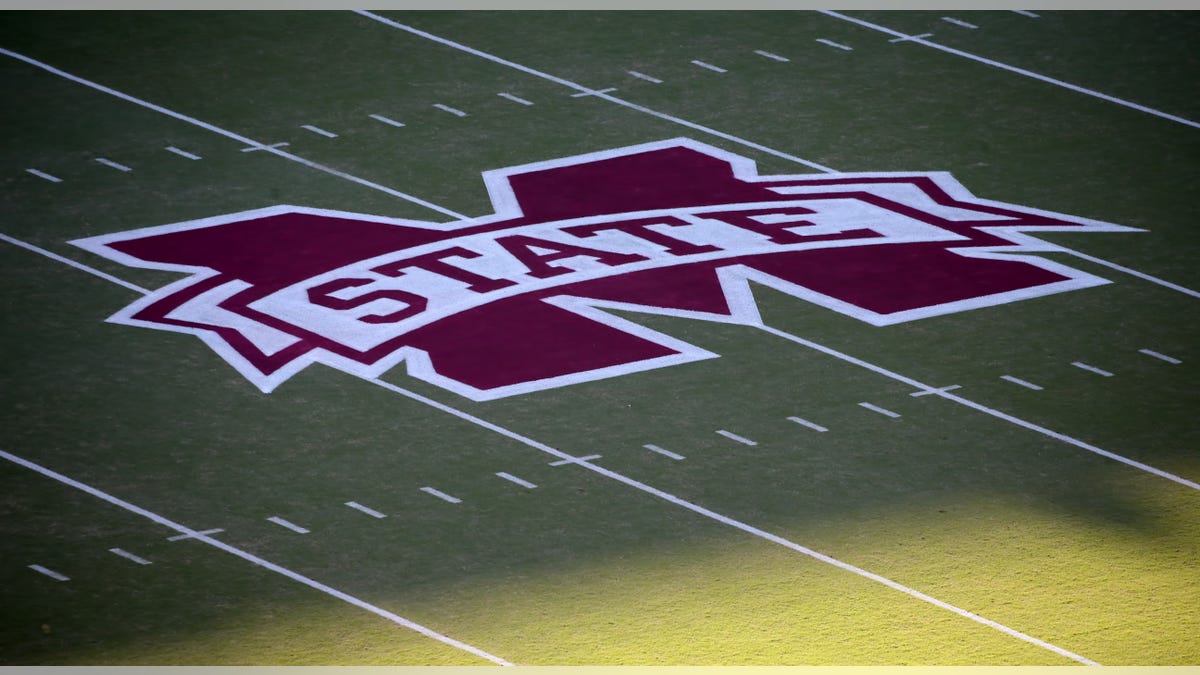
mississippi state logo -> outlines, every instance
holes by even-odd
[[[435,223],[284,205],[78,240],[74,244],[126,265],[187,273],[188,277],[151,293],[109,318],[110,322],[195,334],[266,393],[314,361],[370,379],[404,362],[409,374],[475,400],[486,400],[718,356],[606,312],[618,309],[749,325],[761,325],[748,285],[751,280],[879,327],[1109,283],[1100,278],[1027,253],[1054,250],[1025,231],[1137,231],[1130,228],[976,198],[947,173],[864,173],[759,176],[752,160],[688,139],[676,139],[490,171],[483,174],[496,214],[452,223]]]

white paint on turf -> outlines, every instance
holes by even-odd
[[[890,418],[899,418],[901,415],[892,411],[875,405],[868,402],[861,402],[857,404],[866,409],[886,416]],[[937,393],[938,390],[931,390],[927,393]]]
[[[790,421],[818,432],[827,432],[828,428],[796,416],[790,416],[786,419]]]
[[[224,529],[220,528],[213,528],[207,530],[192,532],[187,532],[166,538],[167,540],[172,542],[195,538],[197,539],[224,532]]]
[[[769,59],[774,60],[780,62],[789,62],[790,59],[773,53],[762,50],[754,50],[754,53]]]
[[[510,666],[515,664],[431,629],[296,572],[236,547],[212,538],[202,532],[198,532],[165,517],[121,499],[101,490],[0,449],[0,457],[51,479],[87,493],[108,503],[146,518],[158,524],[179,532],[186,538],[195,538],[213,547],[335,598],[370,612],[391,622],[499,665]]]
[[[467,113],[463,111],[441,103],[433,104],[433,108],[434,107],[454,115],[458,117],[463,117],[467,116]]]
[[[647,444],[642,447],[648,450],[675,460],[682,460],[686,458],[681,455],[652,444]]]
[[[502,92],[497,94],[498,96],[506,99],[526,106],[530,106],[534,105],[534,103],[525,99],[506,92]]]
[[[1114,373],[1077,361],[1071,363],[1071,365],[1084,370],[1106,377],[1112,377]]]
[[[720,73],[724,73],[728,72],[727,69],[722,68],[709,63],[698,60],[692,60],[691,63],[699,67],[715,72]]]
[[[124,172],[129,172],[133,170],[129,167],[106,158],[96,158],[95,161],[105,166]]]
[[[537,485],[506,472],[497,472],[495,475],[503,479],[529,489],[537,488]]]
[[[172,153],[186,158],[192,160],[200,160],[202,157],[193,153],[181,149],[174,146],[166,146],[165,150]]]
[[[1043,387],[1037,385],[1022,379],[1020,379],[1010,375],[1003,375],[999,378],[1004,380],[1035,391],[1039,391],[1043,390]]]
[[[385,518],[386,514],[365,506],[354,501],[344,502],[344,505],[376,518]]]
[[[663,80],[642,73],[637,71],[630,70],[625,72],[636,78],[650,82],[655,84],[659,84],[663,82]]]
[[[395,127],[401,128],[405,126],[405,124],[385,116],[378,114],[370,114],[369,117],[385,124]]]
[[[266,519],[269,520],[268,521],[297,533],[302,534],[306,534],[310,532],[308,529],[277,516],[273,516]]]
[[[978,26],[965,21],[950,17],[941,17],[941,20],[948,23],[962,27],[970,29],[977,29]]]
[[[110,548],[109,551],[110,552],[121,557],[132,561],[140,565],[148,565],[152,564],[151,561],[119,548]]]
[[[30,564],[28,568],[58,581],[69,581],[70,578],[60,573],[38,564]]]
[[[62,182],[62,179],[37,169],[29,168],[24,171],[33,175],[53,183],[58,183]]]
[[[462,502],[462,500],[432,487],[421,487],[421,491],[453,504],[458,504]]]
[[[313,125],[301,125],[301,128],[322,136],[328,138],[337,138],[338,134],[334,133]]]
[[[722,429],[714,432],[722,436],[739,443],[750,446],[757,446],[756,442],[734,433]]]
[[[1182,361],[1173,357],[1148,349],[1140,349],[1139,352],[1157,359],[1173,364],[1181,364]]]
[[[816,39],[816,42],[842,50],[847,51],[851,51],[854,49],[852,47],[823,38],[819,39]]]
[[[0,240],[25,249],[105,280],[144,295],[151,293],[150,290],[124,280],[94,268],[52,252],[1,233]]]

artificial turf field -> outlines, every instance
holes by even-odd
[[[5,12],[0,27],[4,133],[0,398],[0,664],[657,665],[1194,665],[1200,662],[1200,465],[1197,399],[1200,178],[1200,14],[1183,12],[337,12]],[[604,311],[718,356],[483,400],[409,374],[403,362],[376,378],[313,362],[265,393],[197,336],[105,321],[132,303],[188,275],[122,264],[71,241],[280,205],[443,223],[494,213],[481,172],[684,137],[754,161],[760,175],[836,176],[841,172],[948,172],[978,198],[1131,228],[1125,231],[1031,233],[1057,250],[1021,254],[1112,282],[881,326],[752,281],[761,327],[625,309]],[[883,297],[906,282],[858,269]],[[629,194],[655,193],[656,181],[626,184]]]

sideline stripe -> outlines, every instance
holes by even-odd
[[[929,47],[1058,86],[1080,93],[1196,128],[1200,128],[1200,123],[1089,89],[1030,71],[925,40],[916,38],[910,41]],[[903,33],[860,19],[829,10],[815,10],[825,15],[898,37],[907,37]]]
[[[306,534],[310,533],[310,530],[295,524],[278,516],[273,516],[266,519],[269,521],[300,534]]]
[[[521,98],[506,92],[502,92],[497,94],[498,96],[506,99],[512,101],[519,103],[526,106],[530,106],[534,105],[534,103],[525,99]]]
[[[347,506],[376,518],[385,518],[386,514],[365,506],[353,501],[343,503]]]
[[[759,328],[771,334],[872,371],[889,378],[919,389],[927,390],[936,395],[997,418],[1079,448],[1164,478],[1189,488],[1200,491],[1200,484],[1168,472],[1120,455],[1102,449],[1082,441],[996,410],[949,392],[941,391],[918,381],[882,367],[862,360],[812,341],[763,324],[757,324]]]
[[[1181,364],[1182,361],[1173,357],[1168,356],[1158,352],[1147,349],[1140,349],[1139,352],[1146,355],[1165,361],[1172,364]]]
[[[455,108],[449,106],[444,104],[439,103],[437,104],[433,104],[433,107],[437,108],[444,111],[455,115],[459,117],[463,117],[467,116],[467,113]]]
[[[829,430],[822,426],[798,417],[792,416],[788,416],[788,420],[814,430],[820,432],[826,432]]]
[[[636,78],[644,80],[652,83],[659,84],[663,82],[663,80],[635,71],[630,70],[626,72]]]
[[[337,138],[338,134],[334,133],[312,125],[301,125],[301,128],[328,138]]]
[[[685,456],[664,449],[656,445],[651,444],[647,444],[642,447],[651,451],[665,456],[675,460],[682,460],[686,459]]]
[[[129,172],[133,170],[130,167],[105,158],[96,158],[95,161],[101,164],[123,172]]]
[[[853,48],[846,45],[841,44],[825,38],[815,40],[820,43],[837,48],[842,50],[849,51],[853,51]]]
[[[182,150],[174,146],[169,146],[163,149],[171,153],[193,160],[200,160],[202,157],[193,153]]]
[[[132,561],[140,565],[150,565],[152,562],[141,557],[119,548],[109,548],[109,552]]]
[[[898,418],[902,416],[899,413],[874,405],[868,402],[861,402],[857,404],[864,408],[889,417],[892,418]],[[936,390],[928,392],[931,393],[937,393]]]
[[[1048,252],[1059,252],[1071,255],[1130,275],[1193,297],[1200,298],[1200,292],[1190,289],[1112,262],[1070,249],[1055,247]]]
[[[456,219],[468,219],[464,215],[433,203],[352,175],[279,149],[265,145],[252,139],[105,86],[78,76],[73,75],[50,65],[4,48],[0,47],[0,53],[64,78],[187,123],[191,124],[308,167],[411,202],[425,207]]]
[[[218,549],[372,613],[404,627],[497,664],[510,667],[512,663],[472,646],[442,634],[286,568],[238,548],[195,531],[167,518],[118,498],[103,491],[0,449],[0,457],[47,477],[87,493],[102,500],[181,533],[190,538],[195,538]]]
[[[388,390],[514,440],[527,446],[575,464],[708,518],[891,588],[895,590],[1006,634],[1086,665],[1101,665],[1096,662],[1057,646],[940,600],[887,578],[829,556],[675,496],[616,472],[586,461],[577,459],[562,451],[466,412],[379,379],[366,380]]]
[[[757,446],[756,442],[741,436],[725,430],[717,430],[716,433],[737,442],[750,446]]]
[[[1043,390],[1043,387],[1037,385],[1027,381],[1008,375],[1004,375],[999,378],[1019,385],[1032,390],[1039,391]]]
[[[506,472],[497,472],[495,475],[511,482],[529,489],[537,488],[537,485],[531,482],[524,480]]]
[[[605,100],[670,122],[778,157],[792,161],[826,173],[839,173],[835,170],[822,165],[754,142],[633,103],[604,93],[600,93],[571,81],[545,73],[432,34],[397,22],[365,10],[352,10],[359,15],[386,25],[473,55],[588,94],[593,94]]]
[[[1114,373],[1077,361],[1070,364],[1076,367],[1085,370],[1107,377],[1112,377]]]
[[[725,73],[729,70],[698,60],[692,60],[691,63],[699,67],[715,72],[720,73]]]
[[[420,490],[450,503],[455,504],[461,503],[462,500],[447,494],[431,487],[422,487]]]
[[[70,578],[55,571],[38,564],[32,564],[27,566],[28,568],[59,581],[69,581]]]
[[[395,127],[404,127],[405,124],[394,120],[385,116],[377,114],[370,114],[369,117],[376,120]]]
[[[58,183],[62,182],[62,179],[36,169],[30,168],[25,170],[28,173],[51,182]]]
[[[790,62],[790,59],[773,53],[767,52],[763,50],[754,50],[754,53],[764,57],[770,59],[781,62]]]
[[[152,291],[73,260],[39,247],[0,233],[0,239],[13,245],[26,249],[93,275],[144,295]]]

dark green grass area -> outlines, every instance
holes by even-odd
[[[265,396],[194,336],[104,323],[138,294],[24,249],[0,243],[0,447],[195,529],[224,528],[218,539],[501,657],[525,665],[1070,665],[1069,659],[578,466],[549,466],[555,455],[326,366],[311,366]],[[1108,665],[1195,665],[1200,503],[1197,491],[938,396],[911,397],[912,386],[756,329],[625,312],[625,318],[719,354],[721,358],[477,404],[392,369],[383,379],[575,456],[598,454],[595,464]],[[948,170],[978,196],[1148,229],[1147,233],[1047,234],[1046,240],[1196,289],[1197,130],[809,12],[383,12],[387,17],[615,96],[843,171]],[[615,104],[345,12],[7,13],[0,25],[0,46],[264,143],[287,142],[296,155],[474,217],[491,212],[480,171],[684,135],[756,159],[763,174],[810,173],[809,167]],[[0,664],[480,665],[485,662],[196,541],[166,542],[170,530],[7,462],[0,466]],[[1197,482],[1196,298],[1061,252],[1046,257],[1112,281],[1105,286],[880,328],[756,285],[754,292],[766,324],[933,386],[962,385],[956,396]],[[178,275],[122,267],[69,245],[72,239],[286,203],[443,222],[447,215],[265,152],[6,58],[2,169],[5,234],[153,289]],[[1173,13],[972,13],[974,33],[941,21],[942,12],[853,14],[982,55],[1183,115],[1195,115],[1195,16]],[[142,567],[107,552],[115,546],[154,560]],[[72,577],[59,583],[28,569],[39,563]],[[311,529],[301,536],[266,520],[274,515]],[[380,520],[345,506],[350,500],[386,513]],[[463,500],[452,505],[420,490],[430,486]],[[1000,379],[1005,374],[1042,385],[1034,392]],[[1076,360],[1113,372],[1105,378],[1070,365]],[[864,401],[900,413],[894,420],[859,406]],[[1173,365],[1138,352],[1151,348],[1183,361]],[[787,420],[792,415],[828,427],[823,434]],[[196,162],[162,150],[168,144],[204,157]],[[128,174],[98,164],[99,156],[132,166]],[[643,448],[649,443],[687,457],[676,461]],[[338,133],[330,140],[300,128],[307,123]],[[538,486],[529,490],[495,474],[505,471]],[[694,58],[729,69],[717,74],[690,64]],[[26,173],[30,167],[64,179],[53,184]],[[721,429],[754,440],[752,447],[716,434]],[[376,113],[407,124],[396,129],[368,116]],[[432,107],[438,102],[469,113],[460,118]]]

